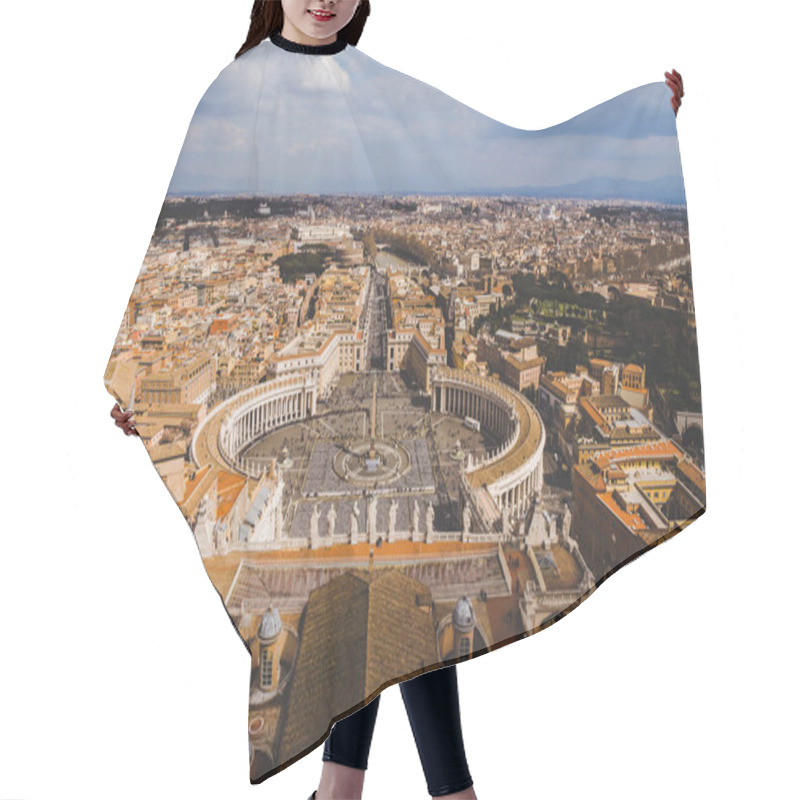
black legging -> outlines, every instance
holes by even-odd
[[[425,776],[429,793],[433,797],[449,794],[468,788],[473,785],[466,758],[461,728],[456,666],[452,665],[424,673],[399,685]],[[379,702],[380,694],[374,700],[356,712],[336,722],[324,744],[323,761],[330,761],[366,771]]]

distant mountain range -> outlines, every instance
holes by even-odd
[[[482,194],[494,196],[506,194],[530,197],[545,198],[608,199],[620,199],[685,205],[686,201],[682,179],[678,177],[665,177],[647,181],[643,181],[605,177],[597,177],[559,186],[543,187],[524,186],[490,190],[482,189],[462,193],[478,195]]]

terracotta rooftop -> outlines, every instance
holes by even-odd
[[[603,452],[595,457],[595,463],[603,470],[613,462],[620,463],[630,460],[651,457],[655,459],[683,458],[683,453],[671,440],[662,439],[653,444],[643,444],[625,448],[617,448]]]

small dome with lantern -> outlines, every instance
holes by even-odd
[[[282,620],[278,609],[270,606],[264,613],[258,629],[258,638],[263,641],[268,641],[273,639],[278,636],[283,626]]]

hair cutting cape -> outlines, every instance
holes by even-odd
[[[137,428],[156,469],[189,524],[205,568],[251,658],[248,730],[251,783],[259,783],[324,743],[333,722],[360,709],[386,688],[420,673],[477,657],[539,631],[573,611],[608,575],[689,525],[706,510],[701,400],[687,217],[671,92],[662,80],[633,89],[551,128],[529,131],[503,124],[345,44],[302,46],[273,35],[223,69],[198,104],[111,353],[103,383],[125,410],[134,409]]]

